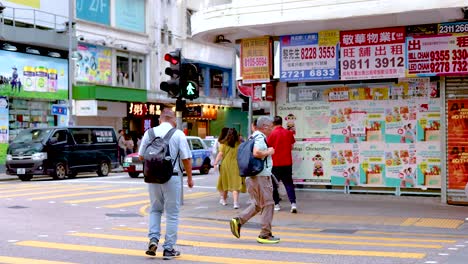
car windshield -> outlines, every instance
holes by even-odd
[[[207,139],[203,140],[205,144],[209,147],[213,147],[215,142],[215,140],[213,139]]]
[[[12,143],[23,143],[38,142],[42,142],[49,134],[51,130],[52,129],[28,129],[20,132],[15,138]]]

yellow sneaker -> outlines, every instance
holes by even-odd
[[[257,242],[263,244],[276,244],[280,242],[280,238],[275,237],[273,236],[263,237],[259,236],[257,239]]]

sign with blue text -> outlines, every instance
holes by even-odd
[[[76,0],[76,18],[92,22],[106,25],[110,25],[110,0]]]
[[[280,81],[284,82],[293,81],[339,80],[338,55],[339,31],[322,31],[317,33],[280,36]]]
[[[52,105],[51,110],[52,115],[66,115],[68,114],[67,110],[67,106],[63,105],[59,105],[56,104]]]

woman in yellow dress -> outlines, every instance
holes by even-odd
[[[219,162],[222,158],[222,169],[220,170],[220,174],[217,185],[217,189],[220,193],[220,203],[225,206],[228,192],[232,192],[233,194],[234,209],[239,209],[239,192],[245,192],[246,190],[244,178],[240,177],[240,175],[237,160],[237,155],[238,149],[240,142],[238,132],[234,128],[230,128],[224,141],[220,146],[219,152],[215,160],[215,168],[218,168]]]

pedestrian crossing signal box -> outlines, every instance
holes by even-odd
[[[181,81],[180,79],[181,95],[182,97],[190,100],[197,99],[199,96],[199,74],[198,69],[196,65],[192,63],[182,63],[181,70]]]

